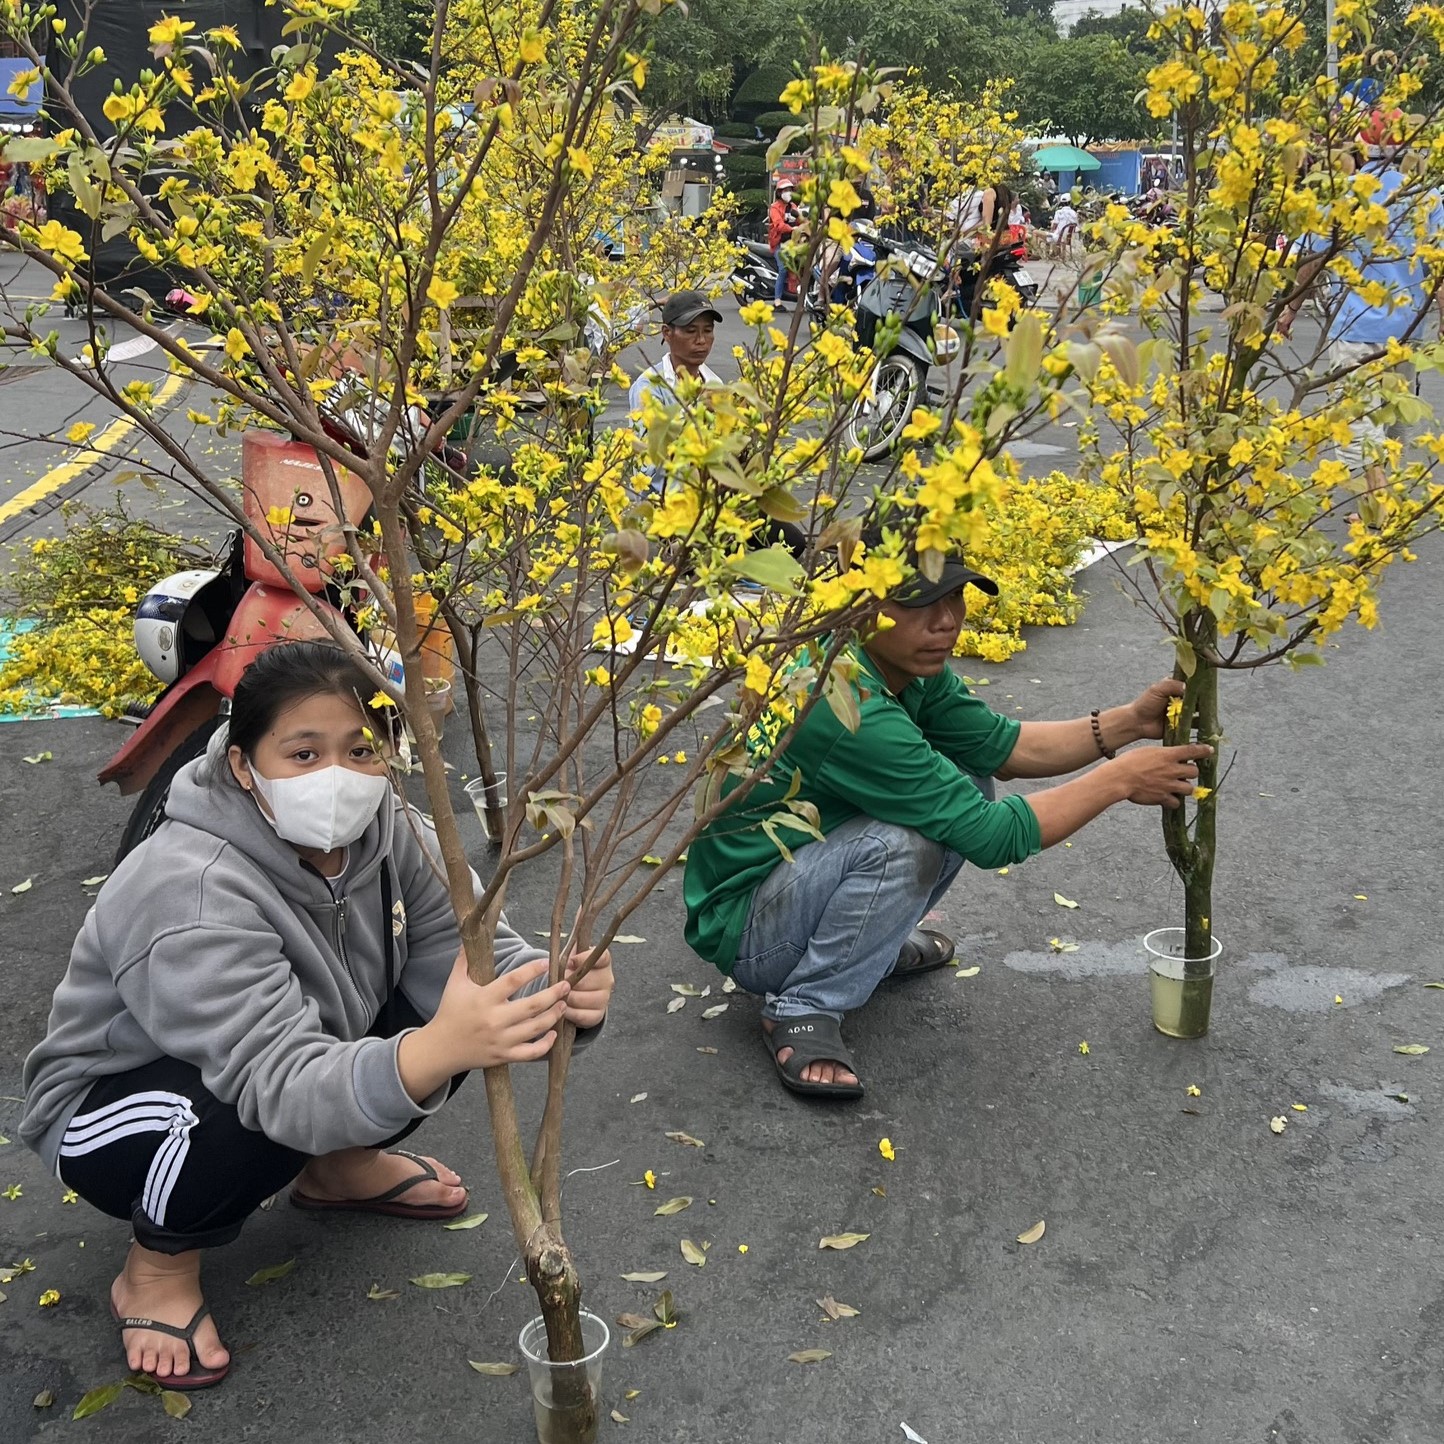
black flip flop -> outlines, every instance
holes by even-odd
[[[291,1205],[304,1211],[365,1213],[408,1219],[443,1221],[458,1217],[469,1206],[469,1195],[464,1191],[461,1201],[452,1205],[406,1203],[400,1200],[402,1195],[421,1184],[439,1180],[439,1175],[428,1160],[407,1150],[397,1149],[393,1153],[417,1164],[421,1171],[379,1195],[364,1199],[341,1200],[317,1199],[293,1188],[289,1196]]]
[[[230,1373],[230,1362],[216,1369],[208,1369],[201,1365],[194,1339],[199,1324],[212,1313],[203,1301],[188,1325],[183,1328],[146,1318],[131,1316],[122,1317],[111,1303],[112,1316],[120,1326],[122,1341],[125,1332],[136,1329],[161,1333],[183,1341],[188,1347],[192,1368],[187,1374],[162,1376],[144,1373],[144,1378],[151,1379],[163,1389],[185,1392],[213,1387],[221,1383]]]
[[[887,976],[886,981],[903,981],[944,967],[954,960],[956,949],[953,940],[939,931],[919,927],[914,928],[904,943],[894,968]]]
[[[772,1054],[777,1074],[784,1087],[797,1095],[844,1100],[860,1099],[865,1093],[861,1082],[850,1084],[811,1082],[802,1079],[802,1072],[810,1063],[828,1061],[840,1064],[856,1076],[856,1071],[850,1054],[842,1040],[839,1021],[826,1014],[807,1014],[776,1021],[771,1032],[763,1031],[764,1040]],[[784,1048],[792,1048],[792,1054],[786,1063],[778,1062],[777,1055]]]

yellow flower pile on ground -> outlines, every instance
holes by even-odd
[[[991,599],[975,589],[968,590],[969,616],[956,653],[1000,663],[1026,647],[1020,629],[1030,625],[1066,625],[1075,621],[1081,608],[1070,571],[1092,538],[1118,541],[1133,534],[1120,496],[1113,488],[1054,472],[1043,478],[1032,478],[1009,485],[998,502],[983,507],[990,523],[969,554],[969,564],[999,583],[999,596]]]
[[[68,528],[62,536],[40,538],[11,549],[0,606],[14,621],[35,623],[32,629],[10,636],[8,655],[0,668],[0,714],[28,715],[52,703],[95,708],[106,716],[117,716],[129,705],[151,701],[160,687],[135,652],[132,633],[135,606],[151,585],[173,572],[199,564],[196,547],[128,514],[118,500],[116,506],[100,510],[71,505],[63,509]]]

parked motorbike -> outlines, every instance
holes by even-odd
[[[776,291],[777,269],[773,255],[763,242],[751,240],[741,242],[745,250],[734,267],[734,286],[744,302],[756,300],[773,301]]]
[[[239,677],[258,653],[281,641],[326,638],[329,634],[254,540],[235,530],[228,539],[217,567],[180,572],[156,584],[140,601],[134,626],[135,645],[145,665],[167,686],[122,747],[98,774],[102,783],[116,782],[124,795],[140,794],[117,851],[117,862],[160,825],[170,784],[181,767],[202,754],[226,715]],[[339,468],[337,474],[344,514],[338,516],[315,450],[272,433],[251,429],[241,440],[245,509],[320,603],[344,618],[347,614],[334,581],[333,562],[345,549],[345,526],[359,526],[369,509],[369,494],[362,480]],[[384,670],[399,681],[401,660],[393,651],[377,652]]]
[[[928,368],[957,354],[962,342],[958,332],[943,319],[939,292],[946,274],[934,255],[924,247],[895,244],[878,239],[873,243],[880,263],[872,281],[863,288],[856,305],[858,340],[874,349],[880,327],[885,318],[897,317],[901,323],[896,342],[878,358],[870,383],[853,403],[844,426],[845,444],[860,449],[866,461],[880,460],[896,445],[913,412],[926,395]]]
[[[950,285],[947,306],[950,315],[974,321],[982,309],[980,289],[984,283],[999,278],[1019,293],[1025,307],[1032,307],[1037,303],[1040,292],[1038,284],[1026,267],[1026,246],[1021,243],[1004,243],[986,252],[963,241],[952,250]]]

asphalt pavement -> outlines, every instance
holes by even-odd
[[[1379,630],[1345,632],[1322,668],[1225,679],[1226,759],[1214,928],[1225,946],[1209,1038],[1177,1043],[1152,1030],[1139,938],[1181,920],[1181,894],[1164,858],[1156,813],[1122,805],[1062,846],[1004,874],[967,869],[944,902],[938,924],[959,936],[962,968],[884,992],[847,1027],[869,1093],[856,1107],[811,1105],[780,1090],[758,1036],[756,1007],[684,946],[679,878],[669,878],[627,925],[641,942],[617,945],[619,992],[607,1032],[577,1065],[567,1121],[567,1223],[592,1307],[610,1321],[673,1289],[679,1322],[606,1360],[604,1437],[670,1444],[829,1444],[921,1438],[931,1444],[1432,1444],[1444,1439],[1444,1293],[1437,1253],[1444,1222],[1444,990],[1436,895],[1443,785],[1426,760],[1444,747],[1444,546],[1432,538],[1387,582]],[[21,1061],[38,1037],[97,874],[105,873],[129,805],[93,777],[125,735],[120,725],[85,719],[0,726],[0,937],[0,1267],[34,1263],[0,1289],[0,1441],[93,1436],[139,1444],[182,1432],[217,1444],[294,1437],[321,1444],[469,1439],[525,1444],[533,1435],[525,1376],[484,1377],[467,1362],[516,1361],[516,1334],[536,1310],[516,1264],[475,1079],[412,1142],[460,1169],[487,1221],[479,1229],[299,1214],[280,1199],[207,1263],[207,1296],[237,1361],[231,1378],[174,1423],[155,1399],[129,1393],[88,1423],[68,1418],[83,1393],[126,1374],[105,1294],[129,1231],[63,1195],[17,1140]],[[991,706],[1022,718],[1064,717],[1126,699],[1169,668],[1169,651],[1105,560],[1084,576],[1089,605],[1077,626],[1030,633],[1028,649],[1006,665],[963,664]],[[548,878],[540,868],[514,879],[508,913],[522,930],[544,925]],[[426,1291],[408,1280],[438,1270],[473,1274],[461,1288]],[[541,1075],[518,1069],[524,1112],[539,1112]],[[673,982],[714,989],[670,1014]],[[289,1276],[258,1288],[248,1277],[294,1258]],[[818,1242],[845,1231],[868,1236],[842,1253]],[[817,1302],[829,1297],[860,1312],[832,1321]],[[683,1260],[681,1239],[707,1246],[703,1267]],[[692,1207],[658,1218],[659,1203],[683,1194]],[[1064,466],[1074,443],[1060,431],[1049,444]],[[644,1269],[668,1272],[655,1286],[621,1279]],[[459,728],[447,740],[460,773],[466,770]],[[478,866],[487,864],[479,827],[468,822]]]

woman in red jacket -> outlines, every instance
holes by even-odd
[[[800,216],[793,201],[793,187],[784,182],[777,190],[776,196],[769,209],[768,245],[773,255],[777,273],[775,285],[774,303],[779,306],[785,301],[787,283],[787,270],[782,257],[782,248],[800,222]]]

